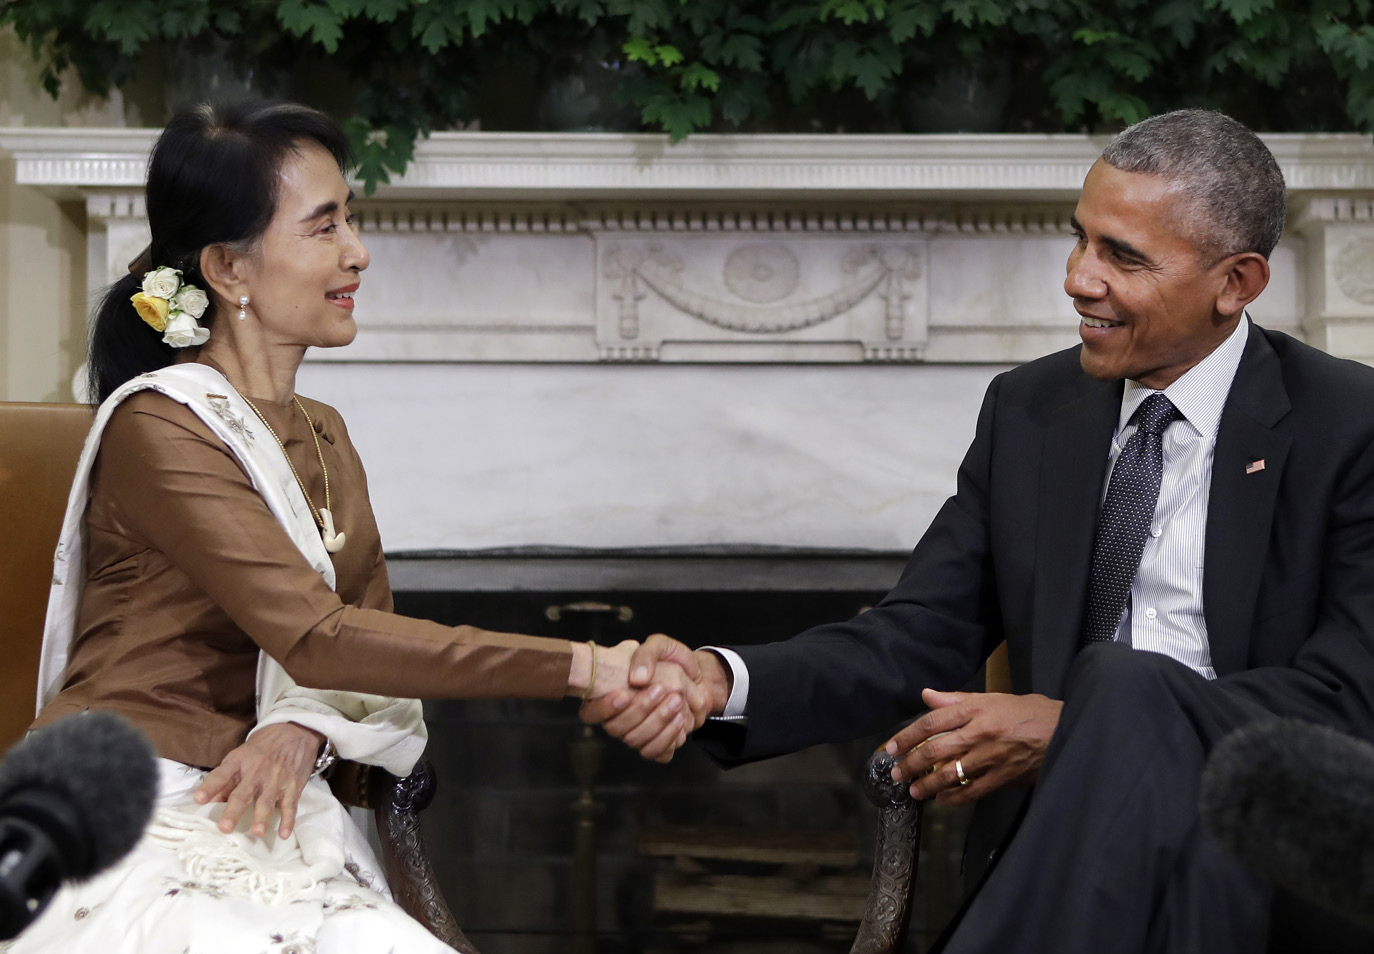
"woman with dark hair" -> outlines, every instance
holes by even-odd
[[[424,747],[423,719],[414,697],[594,697],[626,685],[630,643],[608,648],[431,623],[395,615],[362,465],[335,410],[295,394],[295,373],[308,347],[343,347],[357,334],[353,310],[368,256],[350,215],[346,140],[332,119],[301,106],[251,102],[188,110],[171,121],[152,153],[146,190],[152,244],[100,304],[91,333],[90,384],[101,403],[78,471],[58,551],[41,668],[39,726],[91,708],[121,714],[147,735],[161,757],[159,803],[146,837],[124,862],[85,885],[66,888],[12,950],[147,954],[447,950],[390,902],[366,845],[317,773],[337,754],[407,774]],[[664,673],[659,755],[668,757],[705,702],[681,672]]]

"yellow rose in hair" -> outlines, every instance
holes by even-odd
[[[166,329],[170,307],[169,302],[165,299],[153,296],[140,291],[131,297],[131,302],[142,320],[158,332],[162,332]]]

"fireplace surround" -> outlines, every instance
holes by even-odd
[[[1105,140],[1083,136],[694,136],[674,146],[658,135],[458,133],[424,141],[406,175],[356,204],[373,261],[358,298],[359,339],[346,350],[311,353],[300,373],[301,391],[339,407],[364,460],[401,610],[445,620],[585,639],[585,617],[546,611],[578,602],[630,607],[631,619],[603,619],[599,639],[667,631],[695,643],[773,639],[871,603],[895,580],[904,556],[949,493],[988,381],[1003,368],[1076,342],[1075,318],[1061,287],[1074,196]],[[442,792],[429,820],[439,870],[465,928],[491,954],[571,950],[579,942],[576,827],[581,791],[572,760],[582,735],[570,704],[428,703]],[[733,823],[849,831],[869,851],[871,821],[854,781],[870,738],[722,774],[690,749],[664,770],[609,746],[594,780],[599,870],[593,902],[602,950],[651,950],[768,940],[742,922],[736,939],[659,931],[646,892],[663,864],[638,853],[637,833],[648,824]],[[1374,146],[1365,135],[1266,136],[1289,182],[1289,227],[1273,258],[1274,281],[1250,310],[1256,320],[1346,357],[1374,361]],[[0,148],[14,157],[17,178],[85,220],[87,290],[97,292],[147,243],[141,184],[155,129],[0,129]],[[957,838],[949,834],[926,871],[957,869]]]

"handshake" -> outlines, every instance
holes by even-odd
[[[579,715],[584,723],[602,725],[606,732],[639,752],[643,757],[666,763],[709,715],[723,713],[731,688],[731,670],[711,651],[694,650],[662,634],[655,634],[640,644],[630,639],[612,647],[596,647],[594,653],[587,644],[575,644],[569,686],[584,699]]]

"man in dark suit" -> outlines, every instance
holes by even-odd
[[[1245,126],[1214,112],[1182,111],[1148,119],[1119,135],[1090,170],[1075,212],[1065,288],[1080,318],[1081,346],[1001,374],[990,386],[956,488],[915,549],[899,583],[877,607],[846,623],[819,626],[783,643],[695,652],[661,636],[645,642],[634,663],[648,671],[659,658],[697,663],[718,721],[698,733],[715,757],[731,764],[870,733],[929,705],[931,709],[887,743],[915,797],[978,803],[965,858],[972,898],[944,942],[949,951],[1263,951],[1272,892],[1200,830],[1196,805],[1202,766],[1213,744],[1241,725],[1286,714],[1374,737],[1374,371],[1252,325],[1244,311],[1269,282],[1268,259],[1285,221],[1283,179],[1269,150]],[[583,714],[650,756],[663,757],[698,720],[661,700],[623,693],[587,704]],[[954,693],[1003,640],[1007,644],[1015,694]]]

